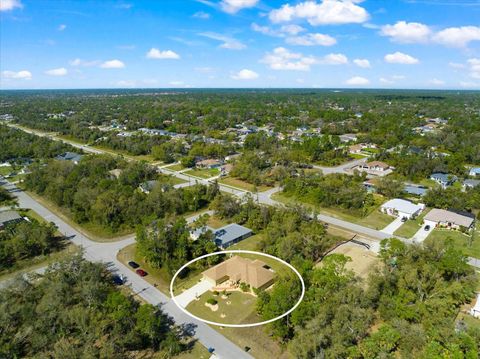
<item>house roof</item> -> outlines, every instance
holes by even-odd
[[[242,236],[252,233],[252,230],[246,227],[234,223],[225,226],[218,229],[214,232],[215,238],[217,245],[224,245],[229,243]]]
[[[368,162],[366,165],[369,167],[375,167],[388,168],[390,167],[387,163],[379,161],[371,161],[373,162]]]
[[[22,218],[16,211],[6,210],[8,211],[4,211],[0,212],[0,224],[9,223],[7,222],[16,221],[22,219]]]
[[[232,280],[237,281],[244,282],[255,288],[261,287],[271,281],[274,277],[273,272],[265,268],[264,269],[265,263],[259,260],[253,260],[237,256],[235,256],[203,272],[203,275],[216,281],[227,276]]]
[[[460,226],[470,227],[474,220],[475,219],[460,214],[442,209],[432,209],[423,219],[427,221],[438,222],[444,222],[442,223],[450,222]]]
[[[202,165],[206,166],[211,165],[215,165],[221,163],[218,159],[207,159],[199,161],[195,164],[200,165]]]
[[[380,206],[383,208],[391,208],[396,210],[396,211],[412,215],[416,213],[420,210],[424,208],[422,205],[412,203],[412,202],[405,200],[396,198],[388,201]]]
[[[430,177],[433,179],[446,183],[453,182],[451,181],[456,181],[457,177],[453,175],[442,173],[432,173]]]
[[[157,180],[150,180],[145,182],[144,182],[139,186],[143,189],[149,191],[153,190],[153,189],[158,182],[159,184],[159,181]]]
[[[56,159],[59,160],[78,161],[82,158],[82,155],[72,152],[66,152],[62,154],[57,156]]]
[[[464,180],[463,184],[466,186],[472,187],[476,187],[476,186],[480,185],[480,180],[472,179],[468,179]]]
[[[480,167],[474,167],[476,168],[471,168],[470,171],[470,173],[474,173],[478,175],[480,174]]]
[[[428,190],[428,188],[422,186],[408,185],[408,184],[404,186],[404,191],[409,194],[417,195],[421,196],[425,194]]]

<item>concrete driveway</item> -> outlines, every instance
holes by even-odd
[[[213,286],[211,283],[204,279],[202,279],[202,280],[190,288],[175,297],[178,303],[184,308],[192,301],[198,296],[199,296],[211,289]]]
[[[401,217],[396,217],[395,220],[388,225],[384,228],[381,231],[388,234],[392,234],[403,224],[402,219]]]
[[[431,226],[429,230],[427,231],[423,228],[425,228],[425,223],[415,234],[412,238],[412,241],[415,243],[422,243],[434,229],[434,226]]]

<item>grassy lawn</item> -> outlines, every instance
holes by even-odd
[[[213,177],[218,176],[220,173],[219,169],[215,168],[211,169],[193,169],[183,172],[184,174],[206,179]]]
[[[117,241],[128,235],[132,234],[134,230],[130,228],[128,228],[114,232],[97,224],[91,223],[85,223],[79,224],[72,219],[71,215],[67,209],[58,206],[49,200],[34,193],[27,191],[25,192],[45,207],[54,213],[64,221],[77,230],[94,241],[101,242],[108,242]]]
[[[272,199],[285,204],[300,204],[312,210],[315,210],[320,213],[326,215],[353,223],[355,223],[367,227],[378,230],[382,229],[394,220],[394,218],[379,211],[378,207],[371,211],[367,216],[363,217],[353,211],[337,208],[328,208],[317,206],[297,200],[291,197],[288,197],[281,193],[276,193],[272,195]],[[380,206],[380,201],[377,196],[377,205]]]
[[[200,342],[196,341],[194,341],[192,347],[186,351],[185,351],[180,354],[173,357],[173,359],[206,359],[210,358],[212,354],[209,353],[207,349]]]
[[[255,188],[258,192],[262,192],[272,188],[272,187],[262,185],[258,186],[249,183],[237,178],[230,177],[226,177],[219,180],[219,183],[229,186],[230,186],[242,189],[249,191],[254,192]]]
[[[172,165],[167,166],[164,168],[175,171],[179,171],[184,169],[187,168],[180,164],[174,164]]]
[[[257,322],[262,319],[258,316],[251,317],[251,313],[255,313],[255,306],[257,301],[256,297],[250,294],[241,292],[239,291],[229,292],[226,299],[223,299],[221,294],[215,296],[212,292],[208,291],[200,296],[198,300],[194,300],[185,308],[191,313],[201,318],[221,323],[236,324],[240,324],[253,323],[251,322],[245,322],[246,319],[255,320],[252,322]],[[218,311],[213,311],[205,305],[208,299],[213,298],[218,301]]]
[[[350,157],[354,159],[362,159],[366,157],[368,157],[368,155],[366,155],[359,153],[351,153],[353,154],[349,154],[349,158]]]
[[[20,274],[21,274],[33,271],[39,268],[47,266],[55,262],[57,262],[65,258],[70,255],[78,252],[80,248],[75,245],[71,242],[67,240],[58,239],[63,242],[64,247],[57,251],[48,254],[22,260],[16,262],[14,266],[0,272],[0,281],[8,280]]]
[[[156,286],[160,291],[169,296],[170,275],[164,271],[166,270],[153,268],[142,259],[136,252],[136,245],[135,243],[123,248],[119,251],[117,255],[117,259],[122,263],[130,268],[127,263],[132,260],[138,263],[142,269],[144,269],[148,274],[144,279],[151,284]]]
[[[214,215],[208,217],[207,225],[215,229],[220,228],[228,224],[228,223],[224,221],[218,217]]]
[[[12,170],[12,167],[10,166],[1,166],[0,169],[0,175],[4,176],[9,174]]]
[[[173,185],[179,184],[187,182],[188,181],[179,178],[172,175],[169,175],[168,182]]]
[[[244,250],[259,251],[258,246],[258,242],[262,239],[262,235],[260,234],[256,234],[243,240],[229,247],[228,249],[237,250]],[[265,257],[261,257],[266,259],[268,259]]]
[[[462,250],[465,255],[473,257],[480,259],[480,232],[477,227],[475,237],[473,243],[469,246],[470,237],[458,231],[449,230],[445,229],[434,229],[428,237],[427,239],[431,241],[437,240],[441,240],[449,238],[453,240],[455,247]]]
[[[426,209],[421,213],[422,214],[413,220],[408,220],[398,229],[394,232],[394,236],[395,235],[406,238],[410,238],[422,227],[423,219],[430,209]]]

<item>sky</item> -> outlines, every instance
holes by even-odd
[[[369,88],[480,89],[480,0],[163,0],[151,1],[105,0],[0,0],[0,89],[121,88],[292,88]]]

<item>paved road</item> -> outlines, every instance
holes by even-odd
[[[324,173],[322,174],[343,173],[348,173],[347,170],[351,169],[351,168],[367,162],[368,158],[369,157],[365,157],[365,158],[354,160],[335,167],[331,167],[323,166],[313,165],[313,168],[318,169],[319,169]]]
[[[216,355],[220,358],[252,358],[232,342],[216,331],[204,323],[193,319],[180,310],[170,298],[151,285],[142,278],[138,276],[131,270],[116,259],[116,255],[120,249],[136,241],[131,237],[120,241],[107,243],[101,243],[92,241],[87,237],[73,228],[49,210],[36,201],[26,193],[22,191],[11,192],[18,198],[20,207],[25,208],[31,208],[46,220],[53,222],[57,225],[60,232],[69,237],[71,241],[77,245],[82,246],[85,250],[84,255],[88,260],[112,264],[112,269],[118,273],[124,275],[133,292],[136,293],[148,302],[155,305],[161,305],[163,310],[172,317],[177,325],[193,326],[195,329],[195,336],[206,348],[210,347],[215,348]],[[4,184],[5,188],[12,190],[16,186],[8,184]]]

